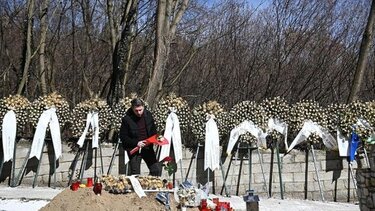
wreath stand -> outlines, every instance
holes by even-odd
[[[350,202],[350,180],[349,178],[352,178],[352,181],[355,189],[356,191],[357,189],[357,184],[354,173],[352,164],[353,165],[352,161],[350,161],[349,157],[346,157],[346,160],[348,164],[348,182],[347,202]],[[370,167],[369,161],[366,149],[362,146],[357,149],[357,155],[358,157],[360,153],[359,149],[363,148],[361,152],[361,155],[363,151],[363,156],[365,164],[365,166]],[[353,196],[354,195],[355,197],[356,192],[355,190]]]
[[[32,144],[31,146],[30,144],[30,148],[26,156],[19,172],[17,175],[17,177],[14,177],[15,171],[13,168],[15,167],[12,165],[12,169],[13,179],[10,186],[12,187],[16,187],[17,186],[21,183],[21,179],[23,178],[25,169],[26,167],[27,162],[28,162],[31,151]],[[14,149],[14,154],[13,159],[17,158],[16,157],[16,145]],[[44,144],[43,147],[44,149]]]
[[[348,160],[347,159],[348,167],[348,178],[352,178],[355,190],[356,190],[357,190],[357,186],[355,176],[353,171],[352,162]],[[347,202],[350,202],[350,179],[348,179],[348,187],[347,198]],[[355,192],[357,191],[354,191],[354,196],[355,194]]]
[[[89,141],[93,140],[89,138],[86,138],[84,142],[83,147],[78,150],[72,162],[71,167],[71,172],[68,183],[68,186],[70,186],[72,182],[80,155],[83,153],[80,169],[78,174],[79,176],[79,180],[81,180],[82,181],[85,169],[86,169],[86,165],[88,156],[89,144],[90,146]],[[94,181],[97,181],[97,151],[99,147],[99,153],[101,164],[101,170],[102,174],[104,172],[103,167],[103,162],[101,144],[99,140],[98,142],[98,148],[93,149],[91,144],[91,149],[94,150]]]
[[[120,138],[118,138],[118,140],[115,145],[115,146],[110,162],[107,173],[107,175],[110,175],[111,174],[113,165],[114,159],[121,143],[122,143]],[[125,167],[125,175],[128,175],[128,165],[126,162]],[[126,152],[128,151],[124,150],[125,152],[123,153],[128,153]]]
[[[196,150],[196,152],[192,154],[192,157],[191,157],[189,165],[187,171],[185,178],[185,182],[186,180],[187,182],[190,171],[191,168],[194,161],[195,166],[197,163],[198,155],[200,147],[204,146],[203,145],[199,143],[198,144]],[[191,181],[193,180],[194,170],[192,173]]]
[[[188,179],[188,178],[192,164],[193,164],[193,161],[196,166],[198,159],[198,155],[201,147],[203,147],[203,145],[199,143],[198,143],[197,147],[196,152],[192,154],[187,172],[185,179],[186,182]],[[224,176],[223,163],[222,165],[221,157],[220,160],[220,169],[222,174],[223,182],[223,188],[225,188],[226,194],[226,196],[229,196],[229,193],[227,191],[227,187],[225,183]],[[207,180],[209,183],[210,173],[211,169],[207,169]],[[192,171],[192,175],[191,180],[192,181],[194,173],[194,171]],[[213,192],[215,195],[215,189],[213,185]]]
[[[242,145],[240,141],[237,145],[236,155],[235,160],[236,164],[239,155],[239,151],[242,150],[246,150],[247,152],[248,157],[249,161],[249,167],[248,165],[249,171],[249,182],[248,186],[249,190],[251,190],[252,170],[252,151],[257,150],[257,152],[259,159],[265,188],[267,189],[267,186],[264,172],[263,163],[259,150],[257,146],[253,146],[248,143],[243,144]],[[240,164],[237,185],[236,194],[238,197],[239,193],[239,190],[241,175],[244,157],[244,155],[242,155],[240,159]],[[224,180],[224,184],[226,182],[231,165],[234,155],[232,155],[230,161],[228,165],[228,167]],[[232,185],[234,173],[234,168],[232,168],[232,173],[230,189],[232,190]],[[221,194],[222,194],[223,189],[222,187]]]
[[[320,191],[321,200],[324,201],[325,201],[325,199],[323,193],[321,182],[319,174],[319,171],[317,167],[316,161],[316,157],[314,147],[312,144],[308,144],[306,149],[305,152],[305,181],[304,188],[305,194],[304,192],[305,199],[307,199],[308,183],[308,162],[309,152],[311,152],[312,157],[314,165],[315,173],[317,177],[319,189]]]
[[[22,179],[24,176],[26,168],[27,163],[28,163],[32,145],[31,145],[27,155],[18,174],[11,187],[15,187],[19,185],[20,184]],[[37,182],[37,178],[39,174],[40,166],[43,156],[43,150],[46,144],[46,142],[51,142],[52,145],[52,139],[50,138],[45,138],[43,144],[40,154],[40,155],[37,167],[36,172],[33,179],[32,187],[35,188]],[[55,190],[56,186],[56,168],[57,164],[56,155],[54,151],[53,152],[53,158],[52,156],[53,162],[52,161],[53,167],[53,172],[54,176],[53,181],[53,186],[52,186]],[[51,173],[49,176],[51,177]],[[13,172],[15,171],[13,170],[12,170]],[[14,152],[16,151],[15,149]],[[15,159],[15,154],[14,157]]]
[[[272,139],[270,144],[271,154],[270,170],[269,183],[269,189],[268,194],[269,198],[272,197],[272,180],[273,174],[274,156],[275,150],[276,148],[276,153],[278,169],[279,182],[281,199],[284,199],[283,194],[283,184],[281,168],[281,164],[279,152],[279,145],[277,140]]]

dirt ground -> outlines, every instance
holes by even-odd
[[[164,211],[165,209],[165,205],[155,199],[156,193],[147,193],[147,197],[139,198],[136,193],[118,194],[113,194],[103,190],[101,195],[97,195],[93,192],[92,188],[79,188],[76,192],[69,189],[66,189],[59,194],[54,197],[47,205],[40,209],[42,211],[76,210],[85,211],[102,210],[106,210],[110,211],[115,210],[131,211],[138,210],[147,210]],[[177,206],[178,206],[173,197],[173,193],[170,194],[171,202],[171,210],[179,210]],[[188,208],[187,210],[194,211],[200,209],[196,208]]]
[[[101,196],[96,196],[93,192],[91,188],[82,188],[77,191],[72,191],[69,189],[52,189],[48,187],[17,187],[13,188],[0,185],[0,210],[9,211],[13,211],[26,210],[30,211],[47,210],[88,210],[92,211],[101,210],[164,210],[164,206],[155,200],[155,194],[147,193],[148,197],[139,198],[135,193],[121,194],[116,195],[103,191]],[[319,201],[295,199],[265,198],[260,198],[259,205],[259,210],[266,211],[285,211],[283,210],[294,211],[356,211],[360,210],[358,203],[353,203],[325,202]],[[229,198],[222,198],[223,201],[230,200],[232,205],[238,210],[246,210],[246,206],[239,206],[243,199],[232,196]],[[176,203],[172,200],[171,210],[178,210]],[[197,208],[190,208],[189,211],[198,210]]]

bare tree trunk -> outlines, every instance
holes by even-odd
[[[71,8],[72,26],[72,66],[71,64],[72,69],[71,69],[73,76],[73,86],[76,86],[77,84],[77,78],[75,56],[76,51],[75,42],[75,11],[74,0],[71,0]],[[77,101],[77,92],[73,90],[72,97],[73,95],[72,100],[73,105],[75,105],[77,104],[76,99]]]
[[[113,0],[107,0],[107,13],[108,21],[110,29],[110,33],[111,41],[112,52],[114,52],[116,46],[117,40],[117,35],[116,30],[117,30],[115,26],[113,14]]]
[[[360,89],[362,82],[368,59],[370,47],[372,42],[373,33],[373,29],[375,21],[375,0],[372,1],[372,2],[370,11],[366,27],[363,36],[360,48],[359,55],[353,83],[351,88],[350,93],[348,100],[348,102],[352,102],[358,99],[358,93]]]
[[[46,75],[47,67],[46,69],[45,56],[46,41],[47,27],[48,23],[47,22],[47,18],[48,10],[49,0],[44,0],[42,3],[40,10],[40,23],[41,29],[40,44],[39,55],[40,75],[39,73],[40,81],[40,86],[42,95],[46,95],[47,93]]]
[[[32,56],[31,53],[32,32],[34,4],[34,0],[28,0],[27,9],[27,14],[26,31],[26,35],[24,49],[24,54],[23,71],[22,78],[18,86],[17,90],[17,94],[22,94],[26,86],[28,80],[29,70],[30,65]]]
[[[149,82],[147,91],[146,100],[151,107],[152,107],[161,95],[161,92],[163,87],[163,83],[165,68],[169,55],[170,49],[170,45],[175,35],[177,25],[181,20],[182,16],[186,9],[189,2],[189,0],[178,1],[170,0],[159,0],[157,5],[156,24],[155,44],[154,55],[154,60],[151,77]]]
[[[47,78],[48,78],[50,91],[53,92],[56,90],[56,85],[55,81],[56,71],[55,71],[53,62],[51,60],[53,59],[49,59],[48,61],[47,59],[47,69],[49,74]]]
[[[139,0],[133,0],[132,4],[126,12],[127,18],[125,24],[124,34],[121,39],[124,43],[123,42],[124,47],[125,53],[123,58],[121,58],[122,62],[120,64],[120,68],[123,69],[123,72],[120,71],[119,85],[119,89],[118,93],[120,98],[124,98],[126,93],[125,86],[125,85],[127,81],[130,69],[130,64],[132,56],[133,46],[133,42],[135,37],[136,31],[136,22],[138,14],[138,8]]]
[[[92,44],[91,40],[92,26],[92,15],[90,3],[90,0],[84,0],[80,3],[82,4],[82,8],[85,27],[86,34],[85,38],[84,47],[85,56],[83,64],[82,73],[81,71],[82,77],[82,86],[85,91],[89,94],[90,98],[94,96],[94,92],[91,89],[90,84],[88,80],[86,75],[86,71],[89,70],[89,66],[92,59],[90,54],[89,56],[89,52],[91,48]]]
[[[125,97],[125,85],[128,77],[131,59],[133,42],[135,36],[136,30],[136,22],[138,10],[138,6],[139,2],[138,0],[126,1],[126,8],[123,14],[123,20],[124,27],[121,33],[121,38],[117,42],[117,35],[114,33],[116,28],[114,23],[111,25],[112,29],[111,38],[112,46],[114,41],[116,41],[115,46],[113,50],[113,70],[111,78],[111,85],[107,100],[108,100],[109,104],[111,105],[119,101],[119,99]],[[111,4],[108,4],[108,18],[112,17],[112,10],[110,10]]]
[[[149,81],[146,100],[149,104],[152,107],[156,100],[155,98],[162,87],[164,71],[166,61],[167,57],[166,58],[167,52],[167,44],[168,40],[166,36],[170,33],[168,31],[169,27],[165,25],[168,19],[167,14],[168,0],[159,0],[157,9],[156,34],[154,53],[154,62],[152,72],[151,80]]]

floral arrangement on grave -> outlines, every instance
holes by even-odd
[[[265,116],[266,116],[265,120],[267,121],[272,118],[277,119],[286,123],[289,125],[288,118],[290,107],[286,100],[283,98],[279,96],[272,98],[268,98],[264,100],[260,103],[260,105],[264,110]],[[270,137],[274,140],[281,140],[283,135],[275,130],[270,130],[269,133]]]
[[[313,100],[303,100],[296,103],[291,107],[289,118],[290,126],[290,131],[295,137],[303,127],[305,121],[310,120],[318,124],[324,128],[328,128],[327,114],[325,109],[319,105],[319,103]],[[300,144],[297,148],[303,149],[307,147],[308,144],[313,144],[316,149],[323,149],[324,145],[320,137],[316,133],[312,133],[307,139],[308,140],[304,144]]]
[[[102,134],[109,130],[111,124],[113,119],[113,114],[111,109],[105,101],[96,97],[85,101],[84,101],[76,105],[72,112],[72,116],[71,120],[72,124],[71,128],[73,137],[77,138],[81,136],[84,129],[86,125],[87,114],[90,112],[97,112],[99,117],[99,133]],[[93,133],[91,126],[86,136],[91,137]]]
[[[55,108],[56,110],[56,114],[58,118],[60,126],[61,127],[63,127],[71,118],[71,110],[70,110],[68,102],[59,94],[55,92],[53,92],[48,95],[38,97],[37,99],[32,102],[31,107],[30,117],[33,127],[36,127],[37,124],[41,114],[44,113],[42,112],[51,108]]]
[[[132,188],[130,181],[130,179],[123,175],[120,175],[117,177],[113,175],[102,175],[101,180],[101,182],[103,185],[104,190],[109,191],[107,192],[117,194],[129,192]]]
[[[190,182],[186,181],[179,185],[177,192],[177,194],[180,206],[182,207],[186,207],[193,206],[191,207],[199,206],[200,202],[200,196],[198,195],[199,189],[198,189],[191,184]]]
[[[119,194],[131,192],[133,189],[130,179],[125,175],[119,175],[118,177],[113,175],[103,175],[100,180],[103,185],[104,190],[108,191],[110,193]],[[152,190],[161,189],[164,187],[164,183],[160,177],[152,176],[140,176],[138,177],[137,177],[140,184],[143,189],[148,190]]]
[[[180,125],[181,133],[183,134],[188,132],[188,129],[190,125],[191,117],[191,110],[186,100],[185,101],[182,97],[178,97],[175,93],[171,92],[157,103],[154,109],[152,110],[154,115],[155,123],[157,127],[157,131],[161,132],[165,130],[165,126],[167,118],[170,112],[170,109],[174,109],[179,121]]]
[[[0,101],[0,130],[1,130],[3,119],[5,115],[8,111],[12,110],[16,113],[17,129],[18,133],[22,133],[25,129],[29,120],[30,108],[31,110],[31,104],[28,99],[20,95],[10,95],[10,96],[2,98]]]
[[[237,126],[246,120],[249,120],[262,129],[265,130],[267,125],[266,118],[266,114],[264,110],[261,106],[261,105],[253,101],[243,101],[239,103],[235,105],[234,105],[230,111],[234,114],[234,125]],[[248,132],[239,137],[239,141],[243,143],[250,143],[252,144],[257,142],[257,141],[256,137],[255,137]]]
[[[216,119],[220,114],[224,112],[224,110],[223,106],[216,101],[209,101],[197,106],[192,110],[191,129],[194,139],[190,139],[189,138],[187,142],[185,142],[185,146],[189,148],[196,148],[198,143],[203,144],[205,139],[205,125],[208,119],[209,114],[210,115],[214,115]]]
[[[363,142],[374,133],[373,129],[370,127],[374,125],[375,119],[375,109],[374,102],[366,102],[356,101],[351,103],[350,103],[343,109],[343,113],[341,118],[340,118],[338,126],[342,131],[345,136],[349,138],[351,133],[351,132],[355,132]]]
[[[124,116],[125,116],[126,112],[131,106],[131,101],[136,98],[138,98],[138,97],[137,93],[130,93],[130,95],[126,97],[121,99],[119,102],[114,105],[113,110],[113,122],[111,126],[115,131],[119,131],[121,126],[121,121]],[[145,102],[145,106],[147,109],[148,105],[147,102]]]

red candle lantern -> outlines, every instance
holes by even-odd
[[[167,185],[168,190],[169,189],[173,189],[173,183],[172,182],[168,182]]]
[[[71,190],[76,191],[78,190],[80,183],[79,181],[75,181],[77,182],[73,182],[71,185]]]
[[[102,184],[100,182],[96,182],[94,185],[94,186],[93,190],[96,195],[101,195],[102,188]]]
[[[93,185],[93,179],[91,178],[87,178],[87,182],[86,187],[92,187]]]

